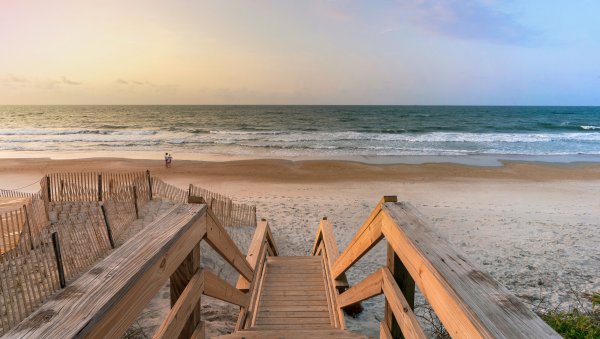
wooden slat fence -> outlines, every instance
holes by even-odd
[[[69,213],[68,217],[60,220],[51,226],[52,232],[57,232],[60,245],[61,258],[63,263],[66,282],[72,280],[92,265],[99,259],[107,255],[111,248],[99,203],[90,201],[86,207],[76,206],[77,212],[73,213]],[[84,203],[78,203],[77,205],[86,204]]]
[[[70,173],[51,173],[46,175],[41,181],[42,191],[47,201],[104,201],[110,198],[114,194],[120,195],[122,190],[126,187],[135,191],[139,208],[143,207],[150,199],[151,194],[150,189],[150,175],[148,171],[144,172],[92,172]]]
[[[206,202],[214,213],[221,221],[224,226],[231,227],[245,227],[249,226],[256,227],[257,225],[256,212],[256,206],[234,203],[231,198],[224,195],[207,190],[203,188],[192,185],[189,186],[189,197],[202,197]]]
[[[152,176],[151,178],[152,182],[152,191],[153,195],[171,200],[177,202],[184,203],[188,202],[188,191],[184,190],[173,185],[167,183],[156,177]]]
[[[135,204],[134,196],[132,187],[123,186],[115,189],[114,188],[109,197],[103,202],[110,229],[112,230],[113,239],[119,239],[131,223],[136,219]]]
[[[5,250],[0,256],[0,335],[4,333],[26,317],[60,288],[55,258],[52,246],[50,231],[48,227],[41,227],[30,220],[42,219],[43,214],[39,217],[29,211],[36,211],[29,204],[15,210],[4,213],[0,217],[0,242]],[[37,203],[44,204],[38,198]]]

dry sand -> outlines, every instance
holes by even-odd
[[[149,170],[169,182],[184,188],[190,183],[231,196],[239,202],[256,204],[259,217],[268,218],[282,255],[307,255],[312,245],[319,219],[326,215],[332,223],[339,248],[343,249],[382,195],[398,195],[399,200],[409,201],[425,215],[439,232],[515,294],[534,306],[539,304],[543,307],[579,307],[573,291],[577,292],[586,304],[586,295],[600,288],[600,164],[563,164],[507,163],[502,167],[473,167],[445,164],[405,165],[368,165],[354,162],[259,160],[212,163],[187,161],[175,162],[172,169],[164,169],[160,161],[116,159],[51,160],[45,159],[16,159],[3,161],[0,167],[0,188],[10,189],[27,185],[40,178],[44,172],[94,170]],[[206,303],[206,297],[203,307],[210,334],[230,331],[236,318],[235,307],[215,302]],[[365,310],[357,319],[348,319],[349,328],[375,336],[383,310],[380,298],[364,302]],[[367,276],[385,261],[384,244],[380,244],[347,273],[351,284]],[[252,230],[234,231],[234,238],[246,249]],[[168,307],[168,298],[162,297],[154,301],[156,309]],[[232,281],[236,277],[226,270],[221,273]],[[218,261],[206,263],[211,267],[220,267]],[[36,190],[36,184],[25,189]],[[153,326],[144,324],[145,329]]]

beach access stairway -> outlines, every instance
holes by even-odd
[[[309,256],[280,257],[267,221],[263,219],[258,224],[246,255],[242,254],[212,210],[202,203],[203,197],[191,197],[195,204],[177,204],[138,234],[116,249],[9,332],[6,337],[33,338],[118,338],[122,336],[146,305],[166,282],[170,280],[171,308],[153,338],[205,338],[205,328],[201,316],[200,299],[205,295],[239,306],[238,320],[231,334],[219,336],[225,338],[365,338],[360,334],[346,330],[344,310],[372,297],[383,294],[385,298],[385,317],[380,324],[380,338],[425,338],[425,331],[413,313],[415,292],[417,287],[453,338],[561,338],[554,331],[516,297],[437,233],[410,204],[400,202],[394,197],[384,197],[372,212],[343,251],[338,250],[331,223],[325,218],[320,221],[312,250]],[[351,287],[344,273],[374,246],[385,238],[387,242],[387,255],[380,268]],[[235,287],[200,265],[200,242],[206,242],[240,274]]]

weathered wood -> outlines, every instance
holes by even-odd
[[[510,292],[477,266],[466,259],[466,256],[436,233],[408,203],[386,203],[383,209],[383,233],[425,297],[451,335],[460,338],[490,338],[495,337],[518,338],[559,338],[558,334]]]
[[[387,248],[387,269],[391,272],[403,295],[409,304],[410,308],[414,310],[414,306],[415,284],[414,280],[410,275],[391,246],[388,243]],[[385,310],[385,322],[390,330],[393,338],[402,338],[404,337],[396,320],[392,313],[392,311],[389,307],[387,300],[386,299]]]
[[[249,295],[243,293],[220,278],[209,271],[205,271],[204,294],[220,300],[224,301],[240,306],[244,307],[248,307],[249,303]]]
[[[147,170],[146,173],[146,179],[148,186],[149,200],[153,200],[153,188],[151,175],[149,170]]]
[[[365,300],[371,298],[380,294],[383,292],[382,287],[382,273],[383,269],[380,269],[375,272],[352,287],[338,296],[338,305],[342,308],[353,304],[357,302]]]
[[[393,339],[392,335],[388,327],[384,322],[380,322],[380,339]]]
[[[103,199],[103,195],[102,178],[102,174],[98,174],[98,201],[102,201]]]
[[[258,257],[262,247],[267,242],[271,248],[273,252],[277,252],[271,233],[270,228],[267,221],[263,219],[259,222],[255,231],[250,245],[246,257],[246,259],[250,267],[255,271],[257,267],[256,265],[260,258]],[[244,276],[240,276],[236,284],[236,288],[246,291],[250,288],[250,283]]]
[[[381,225],[382,217],[377,212],[373,218],[369,217],[367,221],[360,229],[347,247],[335,262],[335,263],[332,267],[332,277],[337,278],[353,265],[383,238],[383,235],[381,230],[382,224]],[[379,206],[375,209],[381,211]]]
[[[190,337],[190,339],[204,339],[205,337],[205,325],[204,321],[201,321],[195,330]]]
[[[214,215],[211,209],[207,209],[207,235],[206,240],[214,249],[246,279],[250,281],[253,275],[253,270],[243,254],[240,251],[237,246],[229,236],[219,221]]]
[[[152,338],[167,338],[183,337],[188,338],[192,337],[200,322],[196,323],[190,333],[185,334],[184,329],[189,323],[190,318],[193,317],[193,313],[197,312],[204,286],[204,277],[203,270],[198,270],[189,281],[187,285],[175,303],[172,307],[170,312]]]
[[[118,248],[56,296],[7,334],[10,337],[36,338],[41,337],[57,338],[84,337],[120,337],[139,313],[155,295],[164,283],[202,238],[206,232],[206,205],[188,205],[176,206],[161,218],[146,227],[144,231]]]
[[[410,306],[397,285],[390,271],[386,268],[381,270],[382,282],[382,288],[386,298],[387,303],[393,314],[402,332],[404,337],[411,338],[426,338],[424,333]]]
[[[65,288],[66,287],[66,283],[65,274],[62,256],[58,234],[57,232],[53,232],[51,236],[52,240],[55,257],[56,261],[57,271],[58,271],[60,287]]]
[[[106,207],[103,205],[101,205],[101,209],[103,216],[107,232],[107,236],[110,244],[113,249],[115,248],[115,244],[108,216],[107,217]]]
[[[138,200],[137,187],[135,186],[133,186],[133,196],[135,211],[136,219],[139,219],[139,215]]]
[[[194,275],[200,270],[200,247],[198,243],[191,251],[179,266],[175,272],[170,277],[170,296],[172,309],[174,308],[178,301],[182,296]],[[179,333],[179,338],[186,339],[190,337],[200,321],[200,303],[196,303],[187,321]],[[199,294],[202,292],[198,291],[196,292]]]

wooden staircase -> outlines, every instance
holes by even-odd
[[[335,327],[335,311],[326,292],[328,285],[323,260],[321,256],[300,256],[278,257],[266,257],[266,264],[263,278],[258,291],[258,306],[255,320],[253,325],[247,329],[228,335],[217,337],[222,339],[237,338],[367,338],[361,335],[356,334]]]
[[[360,335],[334,327],[333,316],[333,309],[328,301],[326,291],[327,285],[322,258],[313,256],[296,256],[292,257],[267,257],[265,271],[259,294],[258,310],[255,323],[252,327],[232,334],[218,337],[223,339],[246,338],[367,338]]]
[[[358,302],[383,294],[385,298],[385,317],[380,323],[379,338],[427,338],[413,311],[415,291],[417,286],[451,336],[457,338],[561,338],[548,325],[499,283],[438,234],[410,204],[396,201],[396,197],[384,197],[340,254],[332,226],[326,218],[321,219],[310,256],[280,257],[267,220],[259,222],[245,258],[210,208],[204,204],[177,205],[93,267],[6,334],[6,338],[120,338],[163,284],[170,279],[171,310],[154,335],[156,339],[179,338],[205,338],[205,327],[201,317],[200,298],[205,295],[239,306],[240,310],[234,332],[217,338],[366,338],[346,330],[343,309],[355,308]],[[351,287],[344,273],[379,242],[385,239],[387,243],[387,257],[383,266]],[[241,274],[235,287],[200,265],[200,242],[206,242]]]

